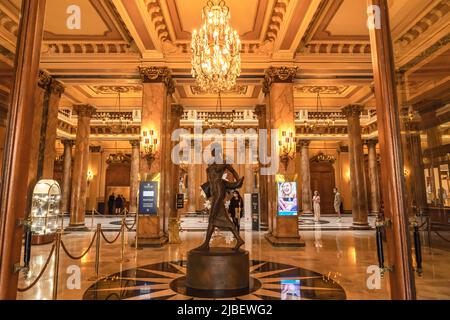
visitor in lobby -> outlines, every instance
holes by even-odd
[[[108,213],[109,215],[113,215],[115,202],[116,198],[114,193],[113,193],[109,196],[108,201]]]
[[[233,194],[232,199],[231,197],[229,207],[228,209],[233,221],[239,233],[240,230],[240,219],[242,218],[244,206],[243,200],[238,191],[234,191]]]
[[[315,222],[318,223],[320,219],[320,196],[318,191],[314,191],[313,201],[314,219]]]
[[[337,188],[335,188],[337,187],[333,188],[333,193],[335,194],[334,203],[334,207],[336,214],[337,212],[338,218],[338,222],[341,222],[341,211],[342,199],[340,194]]]

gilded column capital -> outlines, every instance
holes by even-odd
[[[96,109],[94,106],[87,104],[78,104],[73,106],[73,112],[79,116],[80,117],[92,117],[93,113],[94,115],[96,111]]]
[[[287,67],[281,66],[283,67],[271,67],[266,70],[264,80],[263,87],[263,91],[266,95],[270,92],[270,88],[273,83],[292,83],[298,71],[298,67]]]
[[[89,152],[92,153],[101,153],[102,149],[101,146],[89,146]]]
[[[265,104],[259,104],[258,106],[257,104],[254,110],[255,115],[259,118],[260,118],[264,117],[267,113],[267,109]]]
[[[143,83],[164,83],[166,86],[168,95],[172,95],[175,90],[175,85],[171,73],[170,69],[166,67],[157,67],[151,66],[153,67],[140,67],[140,75]]]
[[[344,115],[348,118],[354,117],[355,116],[359,117],[364,109],[364,106],[360,104],[350,104],[345,106],[341,109],[341,110]]]
[[[309,147],[309,146],[311,142],[310,140],[298,140],[297,142],[297,146],[299,146],[301,148],[305,147]]]
[[[375,147],[377,145],[378,141],[378,139],[366,139],[368,140],[364,140],[363,143],[369,147]]]
[[[62,83],[58,81],[53,79],[51,82],[51,83],[49,88],[51,93],[58,95],[60,98],[62,95],[65,91],[65,87]]]
[[[133,148],[140,147],[140,141],[138,140],[133,140],[129,141],[129,142]]]
[[[52,82],[52,78],[50,74],[47,72],[43,70],[39,70],[38,81],[38,86],[43,89],[46,90],[47,90]]]
[[[171,116],[174,118],[181,118],[183,116],[184,112],[184,110],[182,106],[178,104],[172,104],[171,107]]]

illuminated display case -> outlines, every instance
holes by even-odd
[[[61,189],[57,181],[51,180],[41,180],[36,185],[33,192],[31,215],[32,244],[44,244],[52,242],[58,229],[59,216],[60,212]]]

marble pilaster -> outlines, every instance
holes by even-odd
[[[73,230],[85,229],[85,221],[86,199],[88,195],[88,189],[87,176],[89,161],[90,122],[92,116],[96,111],[95,107],[88,105],[74,105],[73,110],[78,116],[75,152],[75,156],[72,175],[72,180],[70,212],[70,221],[68,229]]]
[[[74,144],[74,140],[63,140],[62,142],[64,146],[63,182],[62,188],[61,209],[62,214],[69,214],[70,204],[71,185],[72,171],[72,148]]]
[[[312,192],[311,188],[310,165],[310,160],[309,149],[310,141],[304,140],[299,142],[300,149],[300,154],[301,160],[300,160],[302,187],[302,207],[303,215],[312,215]]]
[[[131,147],[132,145],[131,159],[130,184],[130,213],[137,213],[138,208],[137,207],[137,201],[139,186],[139,177],[140,155],[140,140],[134,140],[130,141]]]
[[[363,145],[361,135],[360,116],[364,106],[358,105],[349,105],[342,108],[342,112],[346,115],[348,123],[350,172],[352,195],[352,204],[353,226],[356,229],[365,229],[369,227],[368,222],[367,194],[365,180],[364,158]]]
[[[376,147],[377,143],[377,140],[367,140],[366,143],[368,147],[368,158],[370,190],[370,202],[371,214],[376,215],[380,213],[381,200],[379,183],[378,164]]]

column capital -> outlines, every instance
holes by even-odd
[[[96,112],[96,108],[94,106],[87,104],[78,104],[73,106],[73,112],[82,117],[90,117]]]
[[[55,94],[61,97],[61,96],[65,91],[65,87],[61,82],[54,79],[51,82],[49,89],[50,89],[50,92]]]
[[[267,112],[267,108],[265,104],[259,104],[255,106],[254,112],[257,117],[260,118],[265,116]]]
[[[310,140],[298,140],[297,142],[297,146],[302,147],[309,147],[309,146],[311,142]]]
[[[171,116],[175,118],[180,118],[182,117],[184,113],[184,109],[183,109],[182,105],[178,104],[172,104],[171,107]]]
[[[140,147],[140,141],[138,140],[133,140],[129,141],[129,142],[133,148]]]
[[[271,67],[266,70],[263,85],[263,91],[266,95],[270,92],[270,88],[273,83],[292,83],[295,77],[299,67],[288,67],[282,66],[280,67]]]
[[[102,150],[101,146],[89,146],[89,152],[92,153],[100,153]]]
[[[75,141],[73,140],[63,139],[65,140],[61,140],[61,143],[66,147],[73,147],[71,146],[75,145]]]
[[[38,86],[43,89],[46,90],[48,89],[52,81],[52,79],[51,75],[47,72],[43,70],[39,70],[38,81]]]
[[[166,67],[156,67],[153,66],[149,67],[140,67],[139,69],[141,78],[144,83],[165,83],[168,93],[168,95],[172,95],[174,93],[175,89],[174,81],[173,81],[170,69]]]
[[[345,106],[341,108],[341,110],[344,115],[348,118],[355,116],[357,116],[359,117],[364,109],[364,106],[360,104],[350,104]]]
[[[366,146],[370,147],[372,146],[373,147],[377,145],[378,141],[378,139],[366,139],[368,140],[363,140],[364,145],[368,145]]]

